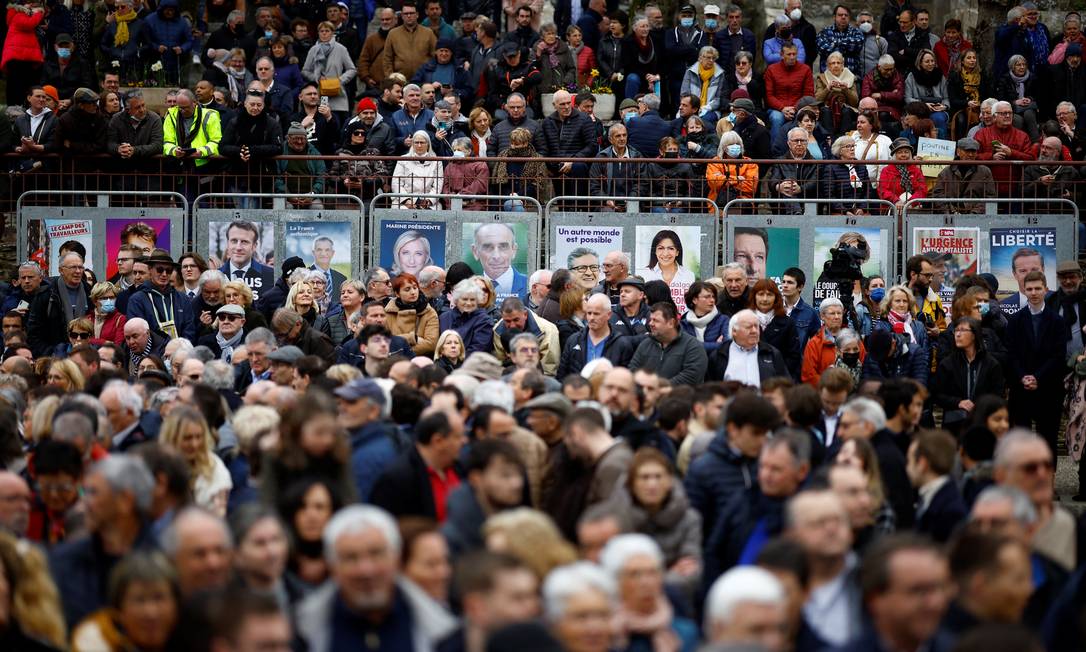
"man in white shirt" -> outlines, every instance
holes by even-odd
[[[781,353],[772,345],[760,342],[761,330],[757,316],[752,310],[746,309],[738,312],[733,316],[729,324],[731,341],[720,346],[711,358],[707,379],[735,380],[752,387],[760,387],[762,382],[768,378],[780,376],[785,377],[789,375]]]

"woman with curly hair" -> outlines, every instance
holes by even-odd
[[[167,416],[162,426],[160,435],[162,442],[180,453],[189,467],[191,488],[194,503],[220,516],[225,516],[228,496],[234,484],[224,463],[214,451],[214,443],[208,423],[199,411],[187,405],[177,405]]]
[[[563,537],[552,519],[544,513],[530,508],[523,507],[498,513],[488,518],[483,527],[483,534],[488,550],[507,553],[521,560],[541,581],[556,567],[571,563],[577,559],[577,552]]]
[[[0,532],[0,642],[6,650],[25,652],[47,652],[66,648],[66,630],[57,589],[51,576],[44,556],[40,550],[4,532]]]

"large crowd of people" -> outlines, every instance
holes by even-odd
[[[733,199],[778,199],[785,210],[799,210],[802,199],[835,199],[824,210],[862,215],[915,198],[968,199],[937,206],[947,212],[984,212],[983,198],[1078,199],[1082,167],[1055,163],[1021,166],[1003,162],[1076,162],[1086,157],[1081,15],[1072,12],[1051,32],[1031,1],[1012,8],[994,34],[994,52],[977,52],[956,17],[937,28],[924,8],[893,4],[880,16],[838,5],[829,24],[817,29],[803,13],[802,0],[791,0],[758,40],[750,28],[756,20],[735,6],[681,5],[668,18],[651,2],[631,17],[614,2],[561,0],[546,9],[554,21],[541,25],[542,3],[502,3],[507,21],[490,5],[430,2],[365,12],[347,3],[296,2],[258,7],[248,28],[243,3],[198,4],[201,15],[173,2],[109,1],[65,7],[31,1],[9,6],[2,64],[12,116],[0,116],[0,153],[10,152],[13,171],[64,171],[68,176],[49,187],[181,191],[192,200],[199,190],[235,193],[238,208],[254,206],[250,193],[296,193],[294,208],[322,208],[309,194],[351,193],[367,201],[383,190],[408,198],[394,205],[438,209],[444,202],[423,195],[611,196],[709,198],[721,206]],[[957,163],[924,177],[917,158],[951,158],[948,149],[918,151],[922,138],[951,141]],[[164,84],[170,79],[161,116],[149,109],[142,86]],[[657,212],[693,210],[693,201],[652,204]],[[23,189],[44,188],[48,181],[26,177]],[[602,210],[622,210],[621,202],[603,201]],[[208,32],[208,12],[224,23]],[[597,118],[605,99],[612,114]],[[325,158],[285,160],[282,155]]]
[[[399,257],[420,235],[397,240],[396,265],[349,278],[328,264],[336,241],[316,237],[313,264],[291,255],[271,269],[254,256],[261,228],[240,218],[225,226],[225,261],[158,248],[135,235],[115,255],[116,275],[99,280],[80,241],[60,243],[53,277],[29,259],[0,292],[0,649],[98,651],[675,651],[679,650],[1052,652],[1083,649],[1086,621],[1086,524],[1065,503],[1086,499],[1086,286],[1076,261],[1048,268],[1037,249],[1018,247],[1010,261],[1017,292],[1000,302],[994,275],[967,273],[949,283],[944,256],[919,254],[906,260],[904,278],[863,277],[848,296],[806,303],[807,274],[795,266],[771,280],[747,253],[708,279],[682,265],[682,245],[672,230],[655,235],[649,268],[636,270],[626,252],[577,249],[551,269],[515,270],[516,239],[504,224],[478,226],[471,252],[483,269]],[[170,157],[183,184],[222,178],[244,207],[256,192],[281,191],[298,207],[321,206],[317,179],[363,195],[397,187],[402,208],[432,208],[439,193],[484,195],[505,182],[508,210],[541,193],[591,194],[616,211],[625,197],[714,197],[782,196],[798,207],[821,188],[839,188],[840,211],[862,214],[875,196],[898,204],[926,190],[913,157],[919,136],[955,136],[962,165],[949,166],[934,183],[956,207],[1018,191],[1018,170],[985,162],[1037,158],[1083,160],[1080,18],[1068,14],[1062,35],[1050,35],[1030,2],[1011,9],[992,56],[978,57],[954,19],[933,35],[925,10],[890,0],[882,17],[837,6],[830,26],[816,30],[796,0],[766,29],[760,52],[739,8],[678,6],[671,27],[652,3],[632,20],[602,0],[554,3],[554,24],[541,24],[542,2],[381,7],[369,15],[362,4],[297,2],[252,8],[257,31],[247,31],[244,4],[210,3],[189,23],[177,1],[104,3],[9,7],[2,65],[10,98],[30,103],[11,131],[19,168],[29,181],[59,153],[110,153],[113,159],[71,159],[130,189],[148,189],[154,178],[136,173],[149,157]],[[145,66],[179,77],[202,65],[205,77],[159,117],[140,94],[109,89]],[[619,119],[605,131],[591,111],[602,83],[620,100]],[[1074,197],[1074,165],[1034,179],[1052,197]],[[1056,495],[1057,463],[1080,480],[1077,496]],[[660,154],[641,177],[624,159]],[[334,162],[277,153],[344,154]],[[553,91],[553,114],[543,119],[542,93]],[[802,162],[836,156],[841,169]]]

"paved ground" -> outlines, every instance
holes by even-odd
[[[1086,512],[1086,503],[1072,501],[1071,497],[1078,492],[1078,482],[1077,465],[1067,456],[1059,456],[1058,465],[1055,479],[1056,491],[1061,503],[1077,515]]]

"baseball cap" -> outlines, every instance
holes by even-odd
[[[350,382],[334,390],[335,396],[352,402],[367,398],[379,405],[384,406],[387,400],[384,392],[376,382],[369,378],[356,378]]]

